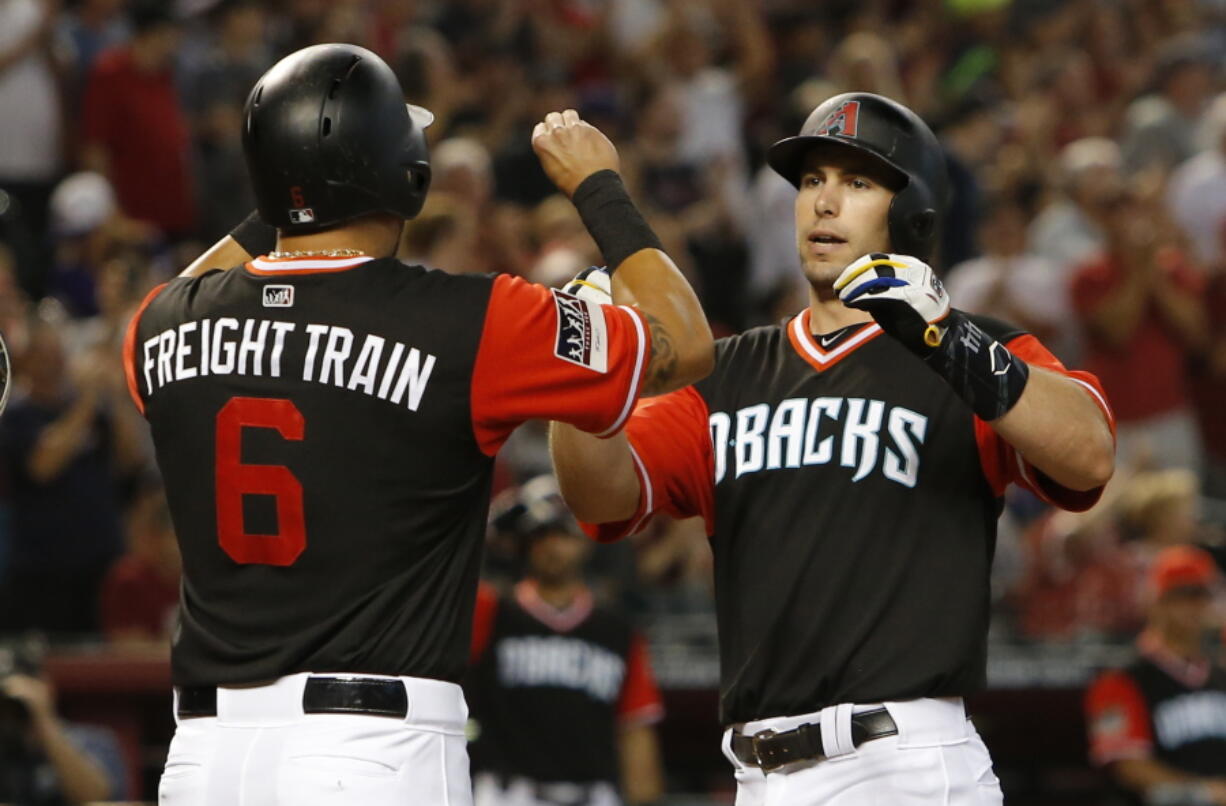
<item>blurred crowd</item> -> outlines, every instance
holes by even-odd
[[[938,263],[956,306],[1009,320],[1037,334],[1066,362],[1100,376],[1119,420],[1119,470],[1102,503],[1086,514],[1054,513],[1026,494],[1007,498],[995,571],[998,635],[1025,641],[1128,640],[1144,624],[1144,581],[1154,556],[1170,544],[1199,543],[1223,562],[1226,468],[1226,5],[1218,0],[387,0],[0,0],[0,330],[13,352],[16,387],[0,426],[0,632],[35,628],[57,635],[98,635],[117,641],[163,641],[173,626],[180,565],[146,430],[128,397],[118,354],[128,316],[149,288],[171,276],[254,209],[240,142],[242,106],[250,86],[278,57],[307,44],[340,40],[370,47],[395,67],[411,101],[431,109],[432,187],[425,209],[406,229],[402,258],[452,272],[509,272],[555,286],[600,258],[571,204],[552,190],[530,147],[531,125],[549,111],[573,107],[618,143],[625,181],[669,251],[698,289],[716,333],[730,333],[792,315],[808,302],[796,259],[791,185],[763,165],[765,147],[797,131],[810,109],[836,91],[871,90],[906,102],[934,126],[947,152],[955,193]],[[661,520],[625,545],[598,550],[590,569],[597,594],[637,610],[709,611],[710,556],[701,524]],[[506,489],[549,469],[543,426],[529,424],[511,440],[501,460],[499,486]],[[514,579],[515,549],[491,542],[490,577]]]

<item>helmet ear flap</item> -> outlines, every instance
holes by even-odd
[[[936,221],[936,212],[931,209],[926,209],[919,212],[912,214],[908,223],[912,231],[912,233],[917,239],[926,240],[931,237],[935,229]]]

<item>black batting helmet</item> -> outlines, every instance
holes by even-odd
[[[949,183],[944,154],[933,132],[915,113],[901,104],[879,95],[868,93],[846,93],[830,98],[815,108],[806,120],[799,135],[778,141],[768,149],[767,160],[773,169],[798,187],[807,155],[815,144],[832,143],[854,148],[874,156],[901,175],[904,186],[896,193],[889,210],[889,230],[892,251],[926,260],[931,260],[948,203]]]
[[[581,536],[578,525],[567,508],[561,496],[556,479],[550,473],[531,478],[517,489],[505,491],[496,498],[491,507],[490,527],[495,535],[510,537],[525,546],[534,539],[547,533],[559,532]]]
[[[254,85],[244,108],[243,148],[262,220],[289,233],[313,232],[368,213],[384,212],[407,220],[419,213],[429,185],[430,169],[423,129],[433,121],[433,115],[424,108],[406,104],[396,75],[380,57],[365,48],[344,44],[322,44],[300,50],[279,61]]]

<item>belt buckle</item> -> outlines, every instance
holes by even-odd
[[[774,729],[766,729],[756,733],[751,737],[753,754],[763,772],[768,773],[784,766],[784,762],[780,761],[776,756],[776,751],[766,741],[778,735]]]

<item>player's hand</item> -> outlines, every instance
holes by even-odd
[[[51,719],[54,715],[53,695],[50,686],[45,682],[37,678],[19,674],[12,674],[0,681],[0,690],[6,696],[22,703],[29,711],[32,717],[39,719]]]
[[[612,304],[611,287],[611,278],[604,267],[598,267],[592,266],[581,271],[563,287],[563,292],[597,304],[604,305]]]
[[[561,113],[551,112],[533,130],[532,145],[548,177],[569,198],[585,178],[601,170],[619,171],[619,157],[616,149],[608,138],[592,125],[580,119],[576,110],[568,109]]]
[[[883,330],[921,356],[926,356],[940,345],[945,331],[941,323],[948,318],[951,308],[948,294],[930,266],[915,258],[903,255],[872,253],[852,262],[834,283],[834,289],[846,306],[870,312]]]

